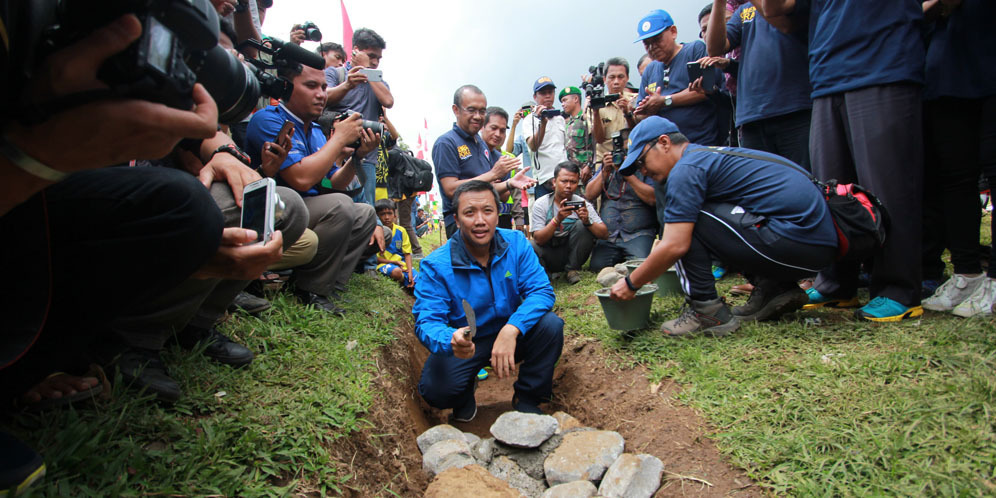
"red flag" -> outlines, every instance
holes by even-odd
[[[419,159],[424,159],[423,151],[421,150],[419,150],[416,156],[418,160]]]
[[[418,137],[418,141],[417,143],[420,149],[421,149],[422,143],[421,134],[419,134]]]
[[[344,4],[344,0],[340,0],[342,17],[343,37],[342,36],[343,43],[342,43],[346,56],[347,61],[351,59],[352,49],[353,49],[352,44],[353,30]]]
[[[424,127],[427,131],[428,128],[427,123],[427,121],[424,117]]]

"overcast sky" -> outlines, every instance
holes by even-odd
[[[559,88],[577,85],[589,66],[614,56],[624,56],[631,64],[631,82],[639,87],[639,77],[634,64],[644,52],[642,44],[634,43],[638,21],[654,7],[668,10],[678,27],[678,41],[698,40],[697,14],[710,0],[679,0],[654,4],[632,0],[598,1],[507,0],[500,2],[481,2],[461,0],[406,1],[392,0],[370,1],[344,0],[353,30],[365,27],[375,30],[385,39],[387,46],[380,66],[395,98],[395,107],[387,112],[405,140],[414,150],[425,119],[428,123],[428,140],[430,147],[438,136],[451,129],[454,119],[451,109],[453,92],[462,84],[475,84],[484,91],[489,104],[503,107],[511,113],[532,96],[532,84],[540,76],[550,76]],[[325,41],[342,42],[342,20],[339,0],[275,0],[273,8],[268,10],[263,28],[264,34],[286,40],[292,25],[313,20],[321,30]],[[307,41],[304,46],[313,50],[317,44]]]

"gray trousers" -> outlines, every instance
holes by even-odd
[[[374,254],[378,251],[377,245],[370,246],[368,242],[377,224],[376,213],[372,205],[353,202],[347,195],[335,193],[303,198],[309,213],[308,227],[318,235],[319,243],[317,252],[312,262],[295,270],[297,289],[325,296],[331,295],[333,291],[345,291],[347,283],[354,269],[362,257]]]
[[[146,349],[160,350],[171,335],[189,325],[204,328],[212,327],[224,314],[237,295],[248,285],[249,281],[189,278],[172,290],[134,308],[116,318],[111,325],[111,329],[127,346]],[[301,197],[293,190],[283,187],[277,187],[277,192],[285,204],[283,216],[275,222],[275,229],[282,231],[284,250],[288,249],[302,234],[306,226],[308,211]],[[241,222],[241,209],[236,205],[228,183],[216,182],[210,187],[211,194],[222,213],[226,227],[238,227]],[[157,264],[154,260],[148,264]]]
[[[810,139],[810,149],[814,175],[820,180],[835,179],[842,183],[858,183],[868,189],[882,201],[891,217],[891,226],[885,246],[874,259],[869,291],[872,297],[884,296],[909,307],[920,304],[921,270],[922,193],[924,169],[921,88],[915,85],[893,84],[866,88],[818,98],[814,101]],[[856,293],[859,265],[855,263],[839,263],[820,273],[814,285],[822,295],[849,298]]]
[[[591,254],[595,241],[594,235],[579,221],[574,224],[568,234],[566,242],[553,238],[544,245],[538,245],[534,239],[530,241],[535,252],[544,268],[549,272],[580,270],[582,265],[586,262]]]

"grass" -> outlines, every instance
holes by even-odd
[[[171,409],[116,387],[112,401],[99,401],[95,409],[59,410],[40,416],[21,415],[5,422],[3,427],[43,453],[49,471],[42,485],[33,489],[32,496],[107,495],[167,495],[280,496],[316,491],[323,495],[339,492],[351,477],[347,465],[335,460],[333,449],[336,441],[372,424],[362,418],[375,393],[370,381],[380,347],[395,339],[396,317],[408,312],[407,302],[398,286],[386,279],[356,275],[350,285],[350,309],[345,319],[328,318],[279,293],[264,320],[239,314],[224,324],[223,330],[258,353],[251,366],[238,370],[213,363],[202,356],[171,349],[164,356],[171,373],[184,388],[185,396]]]

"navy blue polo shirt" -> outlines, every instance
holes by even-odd
[[[285,169],[318,152],[327,141],[320,128],[312,123],[305,124],[302,120],[291,113],[282,103],[274,106],[269,106],[253,114],[247,129],[247,152],[250,156],[253,165],[260,165],[262,148],[265,141],[274,142],[284,122],[288,119],[294,123],[294,133],[291,139],[291,149],[280,168],[281,172]],[[322,183],[330,187],[329,180],[339,168],[335,165],[330,165],[330,169]],[[317,185],[306,191],[298,191],[301,196],[312,196],[319,195]],[[276,180],[279,185],[290,187],[278,173]]]
[[[669,95],[687,89],[690,83],[686,64],[708,56],[704,42],[697,40],[690,43],[685,43],[668,65],[658,61],[653,61],[646,67],[642,77],[641,86],[635,103],[639,103],[647,95],[655,92],[657,88],[661,88],[660,95]],[[684,135],[691,141],[708,145],[714,145],[718,143],[719,130],[715,105],[711,100],[707,100],[691,106],[679,106],[661,107],[657,115],[667,118],[676,124]],[[721,70],[715,67],[717,85],[722,89],[724,78]],[[663,76],[666,68],[670,68],[669,77],[669,85],[663,86]]]
[[[738,95],[736,110],[736,126],[760,120],[779,116],[813,107],[810,95],[812,91],[809,81],[807,50],[806,44],[796,37],[782,33],[766,21],[749,2],[735,10],[726,27],[727,38],[731,49],[741,48],[737,77]]]
[[[370,83],[363,83],[349,91],[339,102],[328,104],[328,108],[335,112],[350,110],[361,113],[366,121],[378,121],[382,111],[382,105],[374,93]],[[324,70],[326,82],[330,88],[337,86],[342,83],[339,79],[339,68],[329,67]],[[376,149],[363,159],[367,162],[377,163],[378,150]],[[351,61],[342,66],[347,74],[352,67]],[[388,83],[384,80],[384,84],[390,90]]]
[[[432,159],[443,202],[443,210],[446,220],[452,219],[451,209],[452,201],[450,197],[446,195],[441,183],[442,178],[451,177],[461,180],[474,178],[489,171],[492,166],[492,154],[482,139],[476,134],[468,134],[454,124],[453,129],[440,136],[435,142],[432,148]]]
[[[800,171],[785,165],[762,160],[709,152],[697,144],[690,144],[669,174],[664,185],[666,196],[663,217],[665,223],[696,222],[702,205],[708,201],[734,204],[753,214],[767,217],[770,229],[777,234],[800,243],[832,247],[837,247],[837,237],[827,205],[818,188]],[[778,156],[751,149],[724,148],[757,156],[769,156],[786,161]]]
[[[941,97],[955,97],[973,99],[996,95],[996,31],[993,24],[996,19],[996,3],[991,0],[963,0],[960,6],[954,9],[949,17],[940,19],[931,24],[926,59],[926,80],[925,99],[932,100]]]
[[[813,98],[879,85],[907,82],[924,84],[925,49],[921,28],[923,17],[921,1],[916,0],[807,0],[797,3],[797,9],[809,2],[809,61],[810,81],[813,87]]]

